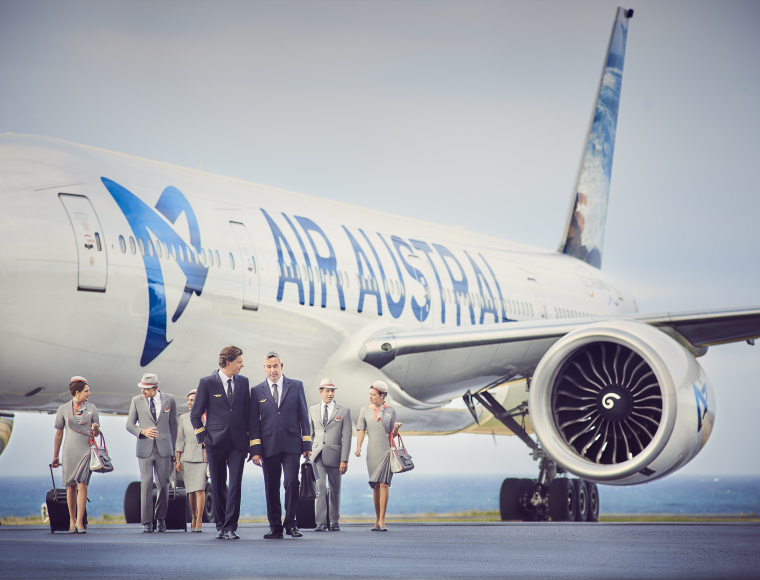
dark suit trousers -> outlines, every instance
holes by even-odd
[[[283,527],[288,529],[297,525],[296,518],[296,513],[299,497],[299,488],[298,475],[301,453],[281,453],[263,458],[263,470],[268,519],[271,531],[282,531]],[[282,508],[280,498],[280,478],[284,473],[283,482],[285,493],[285,518],[282,522]]]
[[[240,511],[242,476],[247,452],[233,447],[231,443],[227,446],[221,445],[207,446],[206,451],[211,481],[215,522],[217,531],[233,531],[237,529]],[[227,484],[227,473],[229,469],[229,490]]]

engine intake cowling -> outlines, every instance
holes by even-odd
[[[700,451],[710,435],[714,421],[715,399],[708,378],[692,354],[674,339],[652,326],[634,321],[608,321],[593,324],[568,334],[552,346],[537,366],[530,388],[529,409],[534,430],[545,451],[566,470],[584,479],[600,483],[628,485],[659,478],[682,467]]]

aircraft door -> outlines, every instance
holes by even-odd
[[[242,223],[230,221],[230,225],[238,245],[244,273],[243,309],[250,310],[257,310],[259,301],[260,290],[259,283],[259,275],[255,249],[246,226]]]
[[[545,300],[543,292],[538,282],[535,278],[529,277],[527,280],[530,288],[536,300],[537,309],[535,314],[542,319],[547,319],[547,314]]]
[[[103,232],[94,209],[88,198],[81,195],[59,193],[59,198],[67,212],[74,233],[78,257],[78,290],[85,291],[105,292],[106,286],[108,262]]]

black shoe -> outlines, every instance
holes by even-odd
[[[318,525],[317,525],[314,531],[317,532],[324,532],[329,530],[325,524],[320,524]]]
[[[219,530],[221,531],[218,531],[215,537],[215,539],[226,540],[224,539],[229,539],[228,533],[223,530]]]
[[[303,537],[303,534],[299,531],[297,527],[293,526],[295,527],[288,528],[286,531],[287,534],[295,538],[298,537]]]
[[[340,531],[340,528],[338,524],[336,523],[331,523],[329,529],[329,531]]]
[[[228,539],[233,540],[240,539],[240,536],[234,530],[228,532]]]
[[[147,524],[143,524],[143,533],[151,533],[153,532],[152,525],[151,523],[145,523]]]
[[[283,539],[283,535],[282,531],[277,532],[272,530],[263,536],[265,540],[266,539]]]
[[[166,532],[167,529],[166,526],[165,520],[157,520],[157,532]]]

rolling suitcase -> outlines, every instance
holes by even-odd
[[[69,531],[69,523],[70,521],[67,500],[67,492],[65,487],[61,488],[57,488],[54,477],[52,464],[49,464],[53,486],[53,489],[49,490],[46,495],[46,504],[51,533],[58,531]],[[86,530],[88,523],[86,508],[85,509],[83,524]]]
[[[170,479],[168,497],[168,506],[165,521],[167,530],[176,530],[187,531],[187,520],[186,516],[187,502],[187,494],[186,490],[182,485],[178,485],[175,475],[175,463],[172,461],[172,474]],[[154,486],[153,493],[154,510],[158,490]],[[156,530],[157,524],[155,518],[153,521],[153,529]]]

